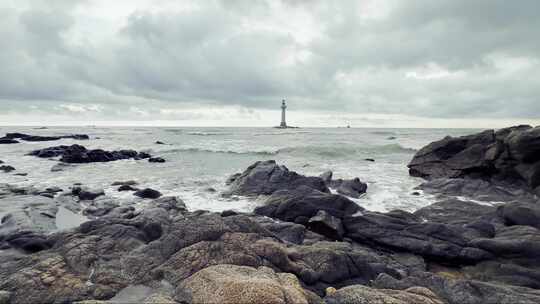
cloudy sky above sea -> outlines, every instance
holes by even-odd
[[[270,126],[279,124],[280,99],[287,98],[289,124],[304,126],[408,127],[499,127],[520,123],[540,124],[540,0],[342,0],[338,1],[278,0],[211,0],[199,1],[153,0],[1,0],[0,8],[0,125],[23,124],[41,125],[72,124],[233,126]]]

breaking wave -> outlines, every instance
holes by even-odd
[[[389,145],[371,146],[354,146],[350,145],[334,146],[310,146],[288,147],[275,150],[260,150],[238,149],[234,150],[220,149],[200,148],[194,147],[180,148],[163,151],[165,153],[217,153],[226,154],[249,155],[262,155],[269,156],[283,154],[312,155],[334,158],[362,156],[384,154],[405,153],[409,154],[417,151],[416,149],[408,148],[402,146],[398,144],[387,144]]]

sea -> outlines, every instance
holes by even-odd
[[[45,142],[25,142],[9,145],[0,145],[0,160],[16,168],[12,173],[0,173],[0,182],[24,186],[32,185],[41,188],[56,186],[67,189],[77,182],[92,188],[103,188],[108,196],[116,197],[120,201],[129,201],[134,198],[131,192],[119,192],[111,183],[117,181],[136,180],[140,187],[151,187],[165,194],[179,196],[190,210],[208,210],[213,211],[232,210],[248,212],[264,202],[264,198],[225,197],[221,194],[227,189],[225,182],[230,175],[242,171],[256,161],[272,159],[289,169],[305,175],[316,176],[331,169],[335,178],[347,179],[357,177],[368,184],[367,194],[353,201],[368,210],[385,212],[395,209],[412,211],[435,202],[435,198],[422,192],[413,194],[421,179],[409,176],[407,165],[417,150],[433,141],[449,136],[461,136],[479,131],[470,129],[387,129],[365,128],[310,128],[288,129],[262,128],[178,127],[0,127],[0,137],[6,132],[17,132],[39,135],[89,134],[90,140],[83,141],[70,139]],[[80,144],[88,148],[110,150],[131,149],[147,152],[165,159],[166,163],[150,163],[145,160],[125,160],[103,163],[82,164],[66,167],[63,171],[51,172],[51,168],[58,163],[58,159],[42,159],[26,154],[33,150],[52,146]],[[19,176],[14,173],[27,173],[27,176]],[[165,143],[156,145],[156,140]]]

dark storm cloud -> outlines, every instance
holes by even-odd
[[[515,2],[495,0],[465,1],[308,1],[290,0],[281,2],[236,0],[195,2],[196,8],[187,10],[150,10],[143,7],[133,11],[117,26],[99,23],[99,16],[84,15],[78,8],[92,6],[92,1],[33,1],[0,7],[0,39],[4,42],[0,60],[0,111],[21,111],[30,106],[62,113],[93,113],[111,118],[132,107],[133,113],[159,115],[158,108],[200,105],[240,105],[250,108],[273,108],[283,95],[295,101],[297,108],[308,110],[403,114],[431,117],[533,117],[540,116],[540,20],[536,15],[540,8],[540,2],[533,0]],[[310,22],[300,24],[304,16]]]

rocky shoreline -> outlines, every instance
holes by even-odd
[[[357,303],[509,303],[540,303],[540,207],[537,196],[540,191],[540,127],[520,126],[455,138],[447,137],[418,151],[409,165],[410,174],[427,179],[418,189],[437,195],[438,201],[414,212],[395,210],[384,213],[368,211],[352,201],[370,189],[359,179],[333,180],[331,171],[318,176],[304,176],[272,161],[259,161],[227,179],[228,191],[222,194],[263,198],[264,202],[251,213],[228,211],[217,213],[200,210],[188,210],[183,201],[130,181],[111,182],[121,191],[133,191],[133,202],[123,204],[101,191],[74,184],[70,189],[22,187],[0,183],[0,259],[0,303],[323,303],[334,304]],[[37,157],[59,157],[61,162],[74,163],[102,162],[128,158],[146,159],[151,157],[132,150],[113,151],[91,150],[76,145],[53,147],[33,152]],[[79,216],[72,223],[62,223],[62,212]]]

